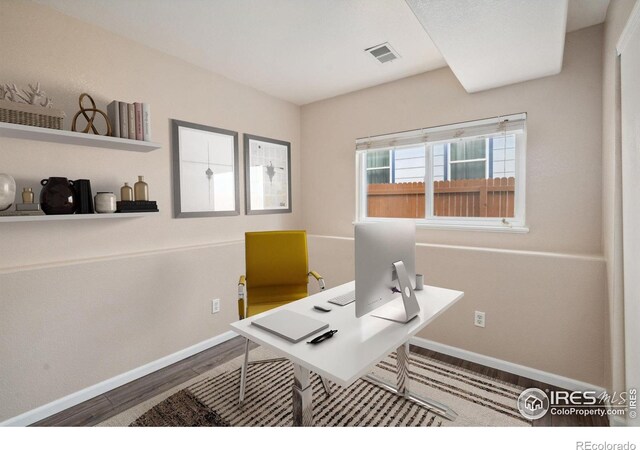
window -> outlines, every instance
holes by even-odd
[[[516,135],[508,135],[505,137],[500,137],[492,139],[493,161],[493,177],[515,177],[515,155]]]
[[[424,183],[426,166],[424,145],[409,147],[366,152],[366,170],[367,208],[369,217],[400,217],[417,218],[424,217],[425,210],[424,198],[425,190]]]
[[[357,221],[384,220],[388,218],[416,218],[418,225],[429,227],[524,231],[524,203],[526,114],[490,119],[356,140],[356,155],[358,171],[357,206]]]

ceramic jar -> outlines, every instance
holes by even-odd
[[[0,174],[0,212],[7,209],[15,202],[16,185],[15,181],[13,177],[7,174]]]
[[[95,211],[99,213],[114,213],[116,210],[116,195],[112,192],[98,192],[95,197],[94,200]]]
[[[72,214],[75,212],[77,203],[75,199],[75,191],[73,187],[73,182],[63,177],[49,177],[51,178],[41,180],[42,189],[40,193],[40,202],[42,211],[47,215]]]

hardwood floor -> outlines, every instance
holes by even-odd
[[[567,391],[558,387],[517,375],[450,356],[439,353],[412,345],[411,351],[439,360],[443,362],[469,370],[483,375],[526,388],[534,387],[542,390]],[[563,416],[547,414],[543,417],[533,422],[533,426],[565,426],[610,426],[607,417],[570,415]]]
[[[244,339],[239,336],[226,342],[120,387],[42,420],[31,426],[90,426],[95,425],[133,406],[201,374],[242,354],[244,350]],[[559,388],[506,372],[414,346],[411,346],[411,351],[478,373],[527,388],[536,387],[541,389],[560,390]],[[555,416],[548,414],[534,422],[534,426],[608,426],[607,417]]]
[[[149,399],[234,358],[244,353],[244,338],[236,337],[219,345],[192,356],[113,390],[37,422],[31,426],[92,426],[120,413],[139,403]]]

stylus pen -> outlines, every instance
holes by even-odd
[[[332,337],[334,334],[338,332],[338,330],[331,330],[315,338],[310,341],[307,341],[308,344],[316,344],[321,342]]]

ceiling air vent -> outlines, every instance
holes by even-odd
[[[381,44],[365,49],[366,52],[368,52],[376,58],[380,63],[384,63],[392,61],[399,58],[399,54],[391,47],[389,43],[385,42],[386,43]]]

